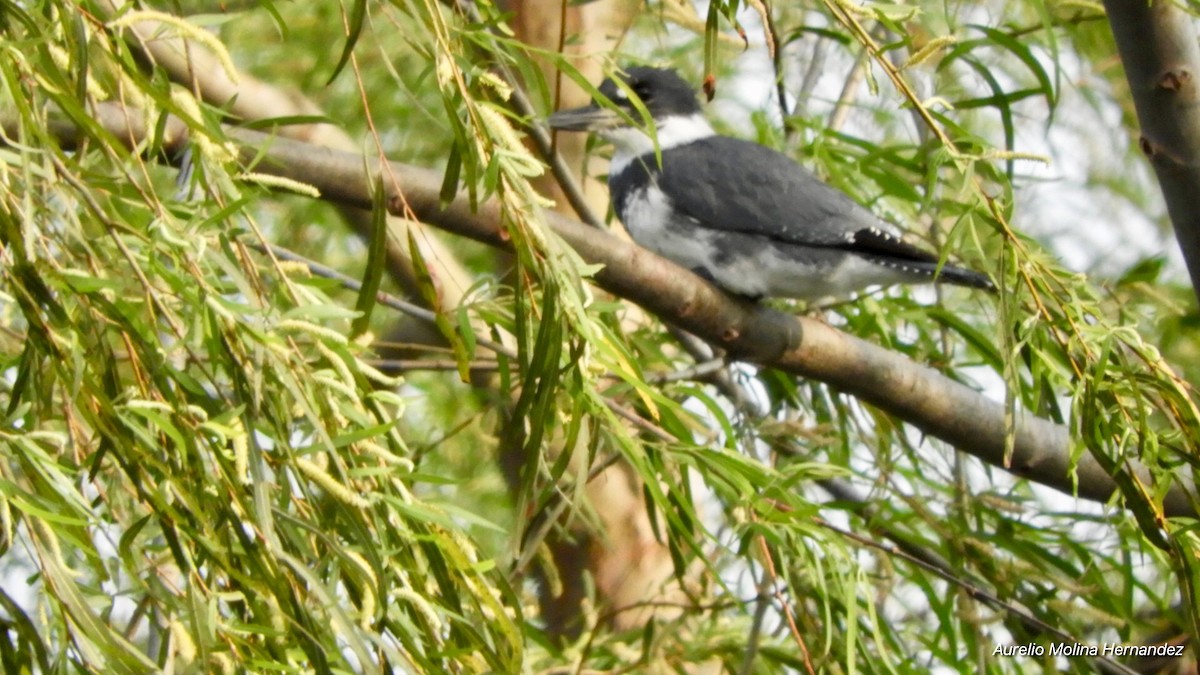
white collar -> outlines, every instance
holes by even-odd
[[[663,151],[715,135],[715,131],[700,112],[687,116],[672,116],[664,119],[656,124],[655,131],[659,150]],[[655,140],[643,129],[636,127],[621,127],[600,132],[601,136],[613,144],[615,148],[610,168],[610,175],[619,174],[632,160],[643,155],[655,153]]]

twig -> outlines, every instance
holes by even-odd
[[[776,24],[769,8],[760,0],[756,0],[750,4],[758,11],[764,26],[764,31],[767,37],[770,55],[772,60],[776,93],[785,138],[790,136],[790,127],[787,123],[789,112],[787,102],[787,92],[785,80],[785,74],[784,50],[781,45]]]
[[[651,375],[646,378],[649,383],[666,383],[684,380],[704,380],[707,376],[719,373],[726,368],[728,362],[724,357],[719,357],[700,362],[690,367],[659,375]]]
[[[867,49],[863,48],[858,55],[853,67],[846,77],[840,94],[827,122],[826,127],[829,131],[837,132],[841,129],[857,96],[859,86],[865,77],[869,62],[869,54]]]
[[[915,557],[896,547],[881,543],[841,528],[816,517],[813,522],[824,528],[868,548],[875,549],[909,562],[941,578],[945,581],[962,589],[975,599],[982,601],[996,609],[1009,613],[1027,625],[1067,643],[1079,643],[1078,639],[1028,612],[1005,601],[985,590],[961,579],[955,575]],[[1094,659],[1119,673],[1127,675],[1138,675],[1135,671],[1105,656],[1098,656]]]
[[[384,372],[394,372],[420,370],[427,371],[451,371],[456,370],[461,366],[457,361],[442,359],[366,359],[366,363]],[[467,362],[466,367],[473,371],[490,371],[499,370],[500,362],[493,360],[472,360]]]
[[[303,264],[315,275],[337,281],[347,289],[356,291],[361,290],[361,282],[338,271],[311,260],[289,250],[275,245],[267,244],[249,243],[250,247],[263,253],[267,253],[279,259]],[[416,318],[433,323],[437,322],[437,313],[381,291],[376,294],[376,302]],[[493,352],[511,358],[517,358],[517,353],[512,349],[502,344],[476,336],[475,343]]]
[[[518,114],[531,120],[526,129],[543,159],[549,163],[551,171],[571,206],[582,221],[596,228],[604,228],[604,224],[593,212],[572,172],[555,148],[551,134],[539,124],[532,121],[540,116],[530,100],[520,80],[506,63],[497,59],[494,64],[504,81],[512,89],[511,100]],[[465,3],[462,7],[468,18],[476,22],[481,22],[480,15],[474,3]]]
[[[808,102],[824,70],[826,51],[830,43],[822,35],[817,34],[808,60],[808,64],[796,95],[796,100],[792,115],[801,117],[805,115]]]
[[[779,604],[780,610],[783,614],[793,639],[801,651],[807,672],[811,675],[815,675],[815,670],[811,661],[810,653],[795,621],[795,616],[790,604],[774,583],[778,576],[771,550],[764,536],[760,534],[756,538],[756,542],[760,549],[761,558],[764,568],[764,579],[771,582],[773,596]]]

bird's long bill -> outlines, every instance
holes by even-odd
[[[567,131],[589,131],[610,129],[620,125],[623,120],[622,116],[614,110],[603,108],[593,104],[588,106],[560,111],[553,114],[546,121],[551,128]]]

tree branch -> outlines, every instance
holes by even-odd
[[[634,244],[557,213],[544,213],[547,225],[587,261],[604,265],[594,278],[606,290],[633,301],[666,320],[722,348],[734,356],[827,383],[866,402],[967,453],[1018,476],[1088,499],[1106,503],[1118,492],[1117,485],[1088,452],[1079,457],[1072,475],[1068,429],[1019,410],[1011,423],[1014,440],[1010,464],[1005,464],[1005,439],[1009,424],[1004,406],[971,389],[905,357],[839,331],[818,320],[787,315],[765,307],[735,300],[682,268]],[[324,200],[368,209],[372,203],[371,188],[377,176],[385,176],[389,208],[397,212],[405,205],[424,222],[495,247],[508,247],[498,200],[482,201],[473,212],[465,195],[443,205],[440,199],[442,176],[431,170],[391,161],[386,170],[376,164],[370,172],[362,156],[242,129],[228,128],[229,137],[239,143],[243,161],[259,160],[256,171],[281,176],[317,187]],[[97,110],[97,120],[119,137],[132,141],[130,118],[109,105]],[[1191,500],[1181,485],[1173,485],[1163,500],[1165,516],[1196,516]],[[1129,460],[1124,468],[1148,486],[1154,481],[1145,467]],[[178,126],[167,125],[172,136],[165,144],[181,147],[186,141]],[[73,144],[75,131],[62,125],[53,128],[66,145]]]
[[[1200,54],[1192,15],[1172,2],[1161,0],[1105,0],[1105,6],[1128,81],[1141,127],[1140,146],[1156,172],[1176,235],[1189,271],[1194,289],[1200,297],[1200,202],[1195,198],[1200,191]]]

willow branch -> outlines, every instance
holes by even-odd
[[[820,381],[856,397],[973,456],[1013,474],[1086,499],[1107,502],[1119,492],[1115,482],[1087,452],[1072,466],[1067,428],[1019,410],[1012,421],[1013,447],[1011,462],[1005,463],[1006,407],[922,364],[844,333],[818,320],[787,315],[763,306],[735,300],[684,269],[632,243],[556,213],[545,212],[545,223],[589,263],[604,265],[594,278],[599,285],[742,359]],[[440,199],[442,177],[438,172],[397,162],[373,165],[360,155],[231,127],[226,133],[240,145],[243,161],[259,160],[254,170],[316,186],[323,200],[367,209],[372,203],[371,187],[382,175],[390,209],[399,211],[406,206],[423,222],[492,246],[506,248],[511,244],[502,223],[500,203],[496,200],[481,201],[473,211],[465,194],[445,204]],[[1196,516],[1190,497],[1181,486],[1173,485],[1163,500],[1165,516]],[[96,111],[98,121],[120,138],[137,131],[122,112],[105,105]],[[1124,467],[1146,486],[1154,481],[1146,467],[1128,460]],[[181,127],[168,126],[168,146],[186,143]],[[75,132],[65,124],[54,129],[67,146],[73,142]]]
[[[318,105],[298,92],[290,91],[242,72],[233,73],[226,70],[221,61],[204,46],[182,36],[178,32],[156,20],[149,19],[132,23],[126,35],[128,43],[149,62],[162,69],[171,80],[189,89],[200,99],[216,107],[224,109],[234,118],[244,121],[325,115]],[[428,261],[435,263],[441,291],[442,310],[456,306],[473,281],[460,262],[441,242],[424,234],[421,224],[406,221],[401,214],[393,214],[388,225],[396,234],[387,238],[384,249],[387,270],[392,279],[412,295],[419,297],[407,232],[412,227]],[[362,146],[342,128],[333,123],[304,123],[276,127],[273,133],[314,144],[354,152]],[[365,240],[370,240],[371,210],[335,204],[346,223]],[[441,339],[435,330],[419,330],[408,338],[416,341],[437,343]],[[102,0],[100,7],[111,17],[122,12],[122,4],[114,0]]]

